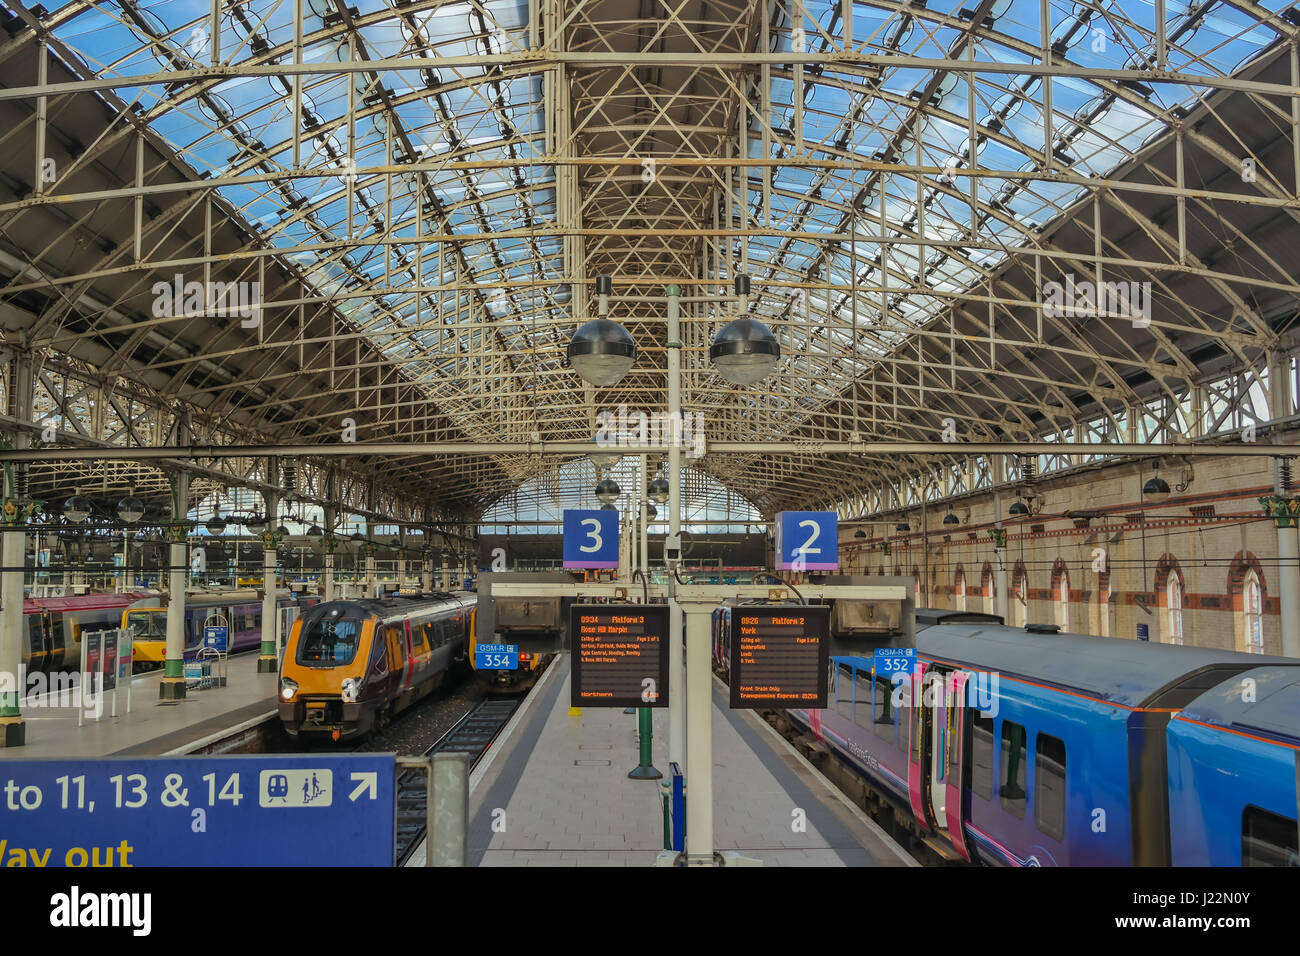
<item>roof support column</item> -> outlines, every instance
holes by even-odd
[[[1293,496],[1291,476],[1291,460],[1287,458],[1274,458],[1275,482],[1274,495],[1259,498],[1266,513],[1276,521],[1278,541],[1279,587],[1282,649],[1283,656],[1300,658],[1300,528],[1300,500]]]
[[[25,526],[31,510],[25,500],[28,464],[15,462],[4,464],[3,543],[0,547],[0,696],[0,747],[19,747],[25,745],[25,727],[20,708],[25,682],[23,655],[26,632],[23,615],[26,542]],[[22,421],[30,420],[32,400],[32,354],[24,349],[15,353],[9,364],[9,414]],[[23,430],[15,429],[12,439],[15,448],[24,449],[30,438]]]
[[[168,543],[168,593],[164,673],[159,685],[159,699],[166,701],[179,701],[186,697],[184,671],[186,592],[188,566],[187,543],[189,524],[187,517],[188,506],[189,474],[181,468],[170,477],[172,492],[172,520],[165,530]],[[179,446],[188,443],[191,439],[188,415],[179,412],[176,424],[176,441]]]
[[[278,668],[277,547],[280,540],[278,512],[279,494],[271,489],[279,485],[279,459],[270,458],[267,463],[266,481],[269,487],[264,494],[266,527],[262,535],[263,551],[263,591],[260,650],[257,665],[257,673],[276,673]]]

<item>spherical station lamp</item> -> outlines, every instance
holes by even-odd
[[[743,316],[729,323],[719,330],[710,348],[710,358],[723,378],[734,384],[744,386],[754,384],[768,375],[780,361],[780,346],[770,329],[760,321]],[[749,276],[738,275],[735,282],[737,296],[747,296],[749,289]]]
[[[621,380],[634,363],[637,355],[635,341],[625,328],[616,322],[605,318],[597,318],[586,323],[577,329],[567,349],[568,363],[583,380],[594,386],[603,387],[614,385]]]
[[[1021,517],[1029,515],[1029,509],[1023,502],[1018,500],[1009,507],[1009,515],[1013,517]]]
[[[656,519],[658,512],[654,504],[647,502],[646,507],[646,514],[648,519]]]
[[[1144,485],[1142,491],[1144,498],[1158,504],[1164,502],[1170,497],[1171,489],[1167,482],[1157,474],[1148,480]]]
[[[621,494],[621,490],[619,486],[613,479],[605,478],[598,483],[595,490],[595,494],[598,500],[603,504],[613,505],[618,499]]]
[[[213,536],[218,536],[223,534],[227,526],[227,522],[221,517],[219,513],[215,513],[206,523],[205,526],[209,534]]]
[[[906,532],[910,531],[910,524],[906,521],[899,521],[895,527],[896,531],[901,532]]]
[[[960,520],[956,514],[950,511],[945,516],[942,520],[942,524],[949,526],[960,524]]]
[[[87,499],[79,495],[74,495],[66,500],[63,507],[63,514],[71,523],[80,524],[87,520],[91,512],[91,505]]]
[[[593,464],[601,468],[609,468],[614,466],[621,460],[622,456],[621,452],[605,450],[599,443],[599,437],[591,438],[594,448],[601,450],[594,450],[589,453],[589,457]]]
[[[656,503],[663,504],[668,501],[670,494],[670,486],[668,480],[662,476],[658,476],[650,482],[647,488],[647,497]]]
[[[120,520],[127,524],[135,524],[143,517],[145,506],[142,500],[134,496],[130,496],[121,500],[116,507],[117,514]]]
[[[254,515],[243,522],[248,531],[253,535],[259,537],[264,534],[269,525],[267,519],[259,515]]]

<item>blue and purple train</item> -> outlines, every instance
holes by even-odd
[[[1300,660],[1055,632],[1055,628],[1011,628],[990,614],[917,611],[917,674],[896,684],[874,674],[870,657],[834,657],[827,709],[786,712],[859,776],[880,808],[892,804],[894,820],[950,859],[997,866],[1131,865],[1300,866],[1298,755],[1300,751]],[[715,662],[725,673],[729,663],[731,608],[714,613]]]

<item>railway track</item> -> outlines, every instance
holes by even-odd
[[[427,757],[437,753],[467,753],[472,770],[518,708],[524,698],[520,696],[511,698],[498,697],[482,700],[424,753]],[[396,783],[396,843],[395,866],[403,867],[426,833],[426,771],[421,768],[401,772]]]

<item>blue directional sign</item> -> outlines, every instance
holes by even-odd
[[[577,569],[605,569],[618,567],[619,551],[619,537],[618,512],[614,510],[565,510],[563,514],[564,522],[563,547],[563,567]]]
[[[394,862],[395,809],[393,755],[338,755],[241,756],[19,761],[0,762],[0,865],[57,866],[392,866]]]
[[[228,626],[224,625],[204,626],[204,646],[225,653],[228,648]]]
[[[838,569],[838,519],[834,512],[789,511],[776,513],[775,550],[778,569],[800,571],[826,571]]]
[[[875,674],[880,677],[890,677],[895,674],[915,674],[916,662],[916,648],[876,648],[874,654],[874,666]]]
[[[519,663],[519,655],[518,644],[477,644],[475,655],[475,667],[479,670],[517,670]]]

